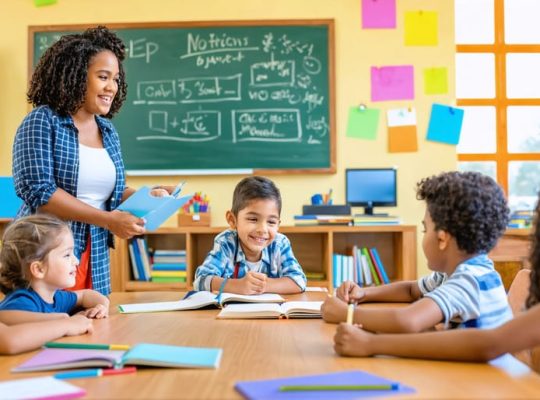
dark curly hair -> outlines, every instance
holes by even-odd
[[[539,195],[539,200],[536,206],[535,215],[535,221],[532,236],[532,251],[530,256],[531,270],[531,276],[529,294],[526,303],[527,308],[529,308],[540,302],[540,231],[540,223],[539,219],[540,213],[540,193]]]
[[[505,230],[509,219],[509,209],[503,191],[492,178],[476,172],[460,172],[454,171],[444,173],[421,180],[417,185],[417,199],[426,201],[428,211],[435,225],[435,230],[443,230],[455,237],[459,249],[469,254],[486,253],[492,249]]]
[[[47,49],[39,60],[32,77],[29,89],[27,93],[27,100],[35,106],[47,105],[61,115],[73,115],[83,104],[87,88],[87,72],[91,59],[97,54],[103,51],[108,50],[115,54],[119,65],[119,80],[117,93],[113,101],[109,112],[105,117],[110,118],[119,111],[126,97],[127,91],[127,85],[125,81],[125,74],[122,63],[125,57],[125,45],[117,35],[104,26],[98,26],[87,30],[80,34],[65,35]]]
[[[267,199],[274,200],[276,203],[278,208],[278,212],[281,213],[282,201],[279,189],[275,185],[270,179],[260,176],[253,176],[242,179],[237,185],[233,194],[233,202],[231,211],[236,217],[239,212],[247,206],[250,201],[257,199]]]

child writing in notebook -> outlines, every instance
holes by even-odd
[[[417,184],[417,199],[426,201],[426,208],[423,220],[424,232],[422,247],[432,273],[416,281],[404,281],[376,287],[362,288],[350,281],[345,282],[337,289],[337,297],[328,298],[322,306],[323,319],[335,323],[345,321],[347,313],[347,303],[372,302],[401,302],[412,303],[406,307],[392,307],[376,309],[355,308],[353,318],[355,323],[362,325],[364,329],[376,332],[417,332],[429,329],[442,322],[448,327],[467,327],[492,328],[500,325],[511,319],[512,315],[502,281],[487,253],[493,248],[506,227],[509,212],[502,189],[491,178],[475,172],[449,172],[424,179]]]
[[[226,219],[230,227],[215,238],[214,246],[202,264],[197,269],[194,284],[195,290],[216,291],[243,294],[259,294],[267,292],[286,294],[302,292],[306,286],[306,278],[292,251],[290,243],[286,236],[278,232],[282,202],[279,190],[270,179],[258,176],[243,178],[234,189],[232,209],[226,212]]]
[[[477,329],[463,329],[446,331],[393,335],[395,334],[372,334],[363,330],[357,325],[340,324],[334,338],[336,352],[342,355],[351,356],[369,356],[380,354],[414,358],[463,361],[488,361],[508,352],[513,353],[540,345],[540,201],[536,207],[536,219],[533,231],[533,244],[530,258],[532,271],[528,298],[526,302],[526,310],[508,322],[494,329],[481,330]],[[533,365],[539,373],[539,365]]]
[[[86,289],[70,292],[62,290],[74,285],[78,261],[74,254],[74,240],[68,225],[56,217],[45,214],[36,214],[16,220],[9,225],[4,233],[0,255],[0,289],[6,296],[0,304],[0,322],[11,324],[48,319],[63,318],[76,312],[79,308],[83,309],[82,313],[89,318],[104,318],[108,316],[109,300],[101,294],[91,289]],[[52,314],[46,317],[35,313]]]

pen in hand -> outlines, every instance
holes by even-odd
[[[347,324],[351,325],[353,324],[354,312],[355,305],[354,303],[350,303],[348,304],[347,315]]]

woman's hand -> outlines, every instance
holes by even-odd
[[[115,235],[123,239],[128,239],[134,236],[144,234],[145,230],[145,223],[144,219],[135,216],[127,212],[116,210],[114,210],[109,213],[109,222],[107,228],[109,230]]]

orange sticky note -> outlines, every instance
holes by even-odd
[[[409,108],[402,108],[400,109],[392,109],[387,111],[388,129],[388,151],[392,153],[401,152],[414,152],[418,151],[416,121],[416,114],[415,109]]]

